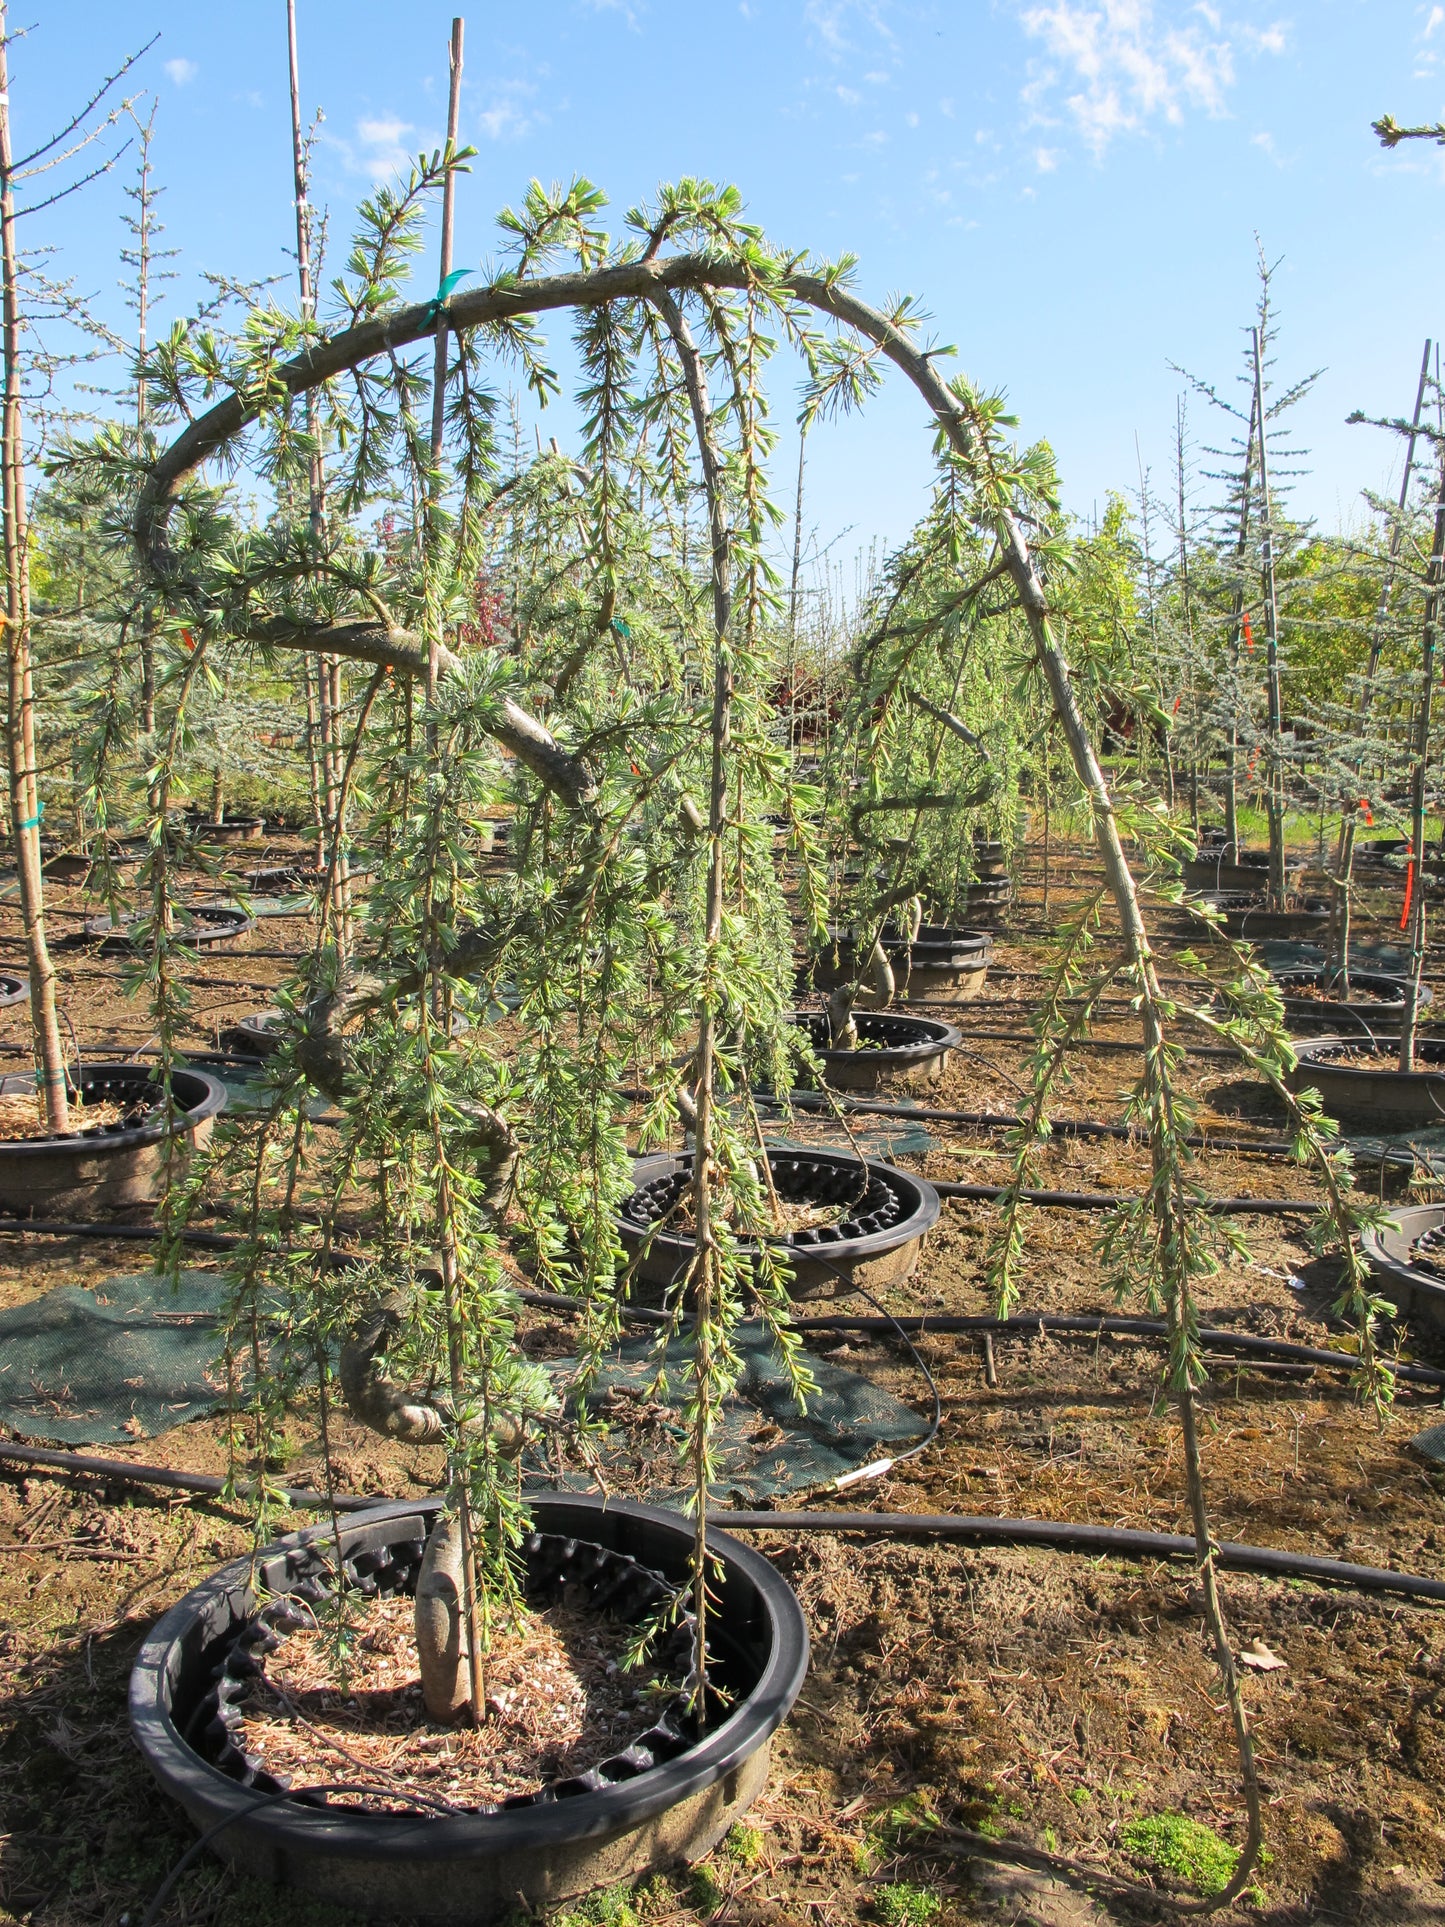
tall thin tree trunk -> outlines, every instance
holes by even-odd
[[[3,274],[3,540],[5,549],[8,687],[7,742],[11,818],[28,963],[38,1087],[50,1131],[63,1134],[71,1129],[65,1065],[58,1024],[55,974],[45,935],[31,647],[18,276],[8,76],[8,9],[0,0],[0,270]]]
[[[1268,722],[1267,773],[1267,810],[1269,835],[1268,902],[1271,908],[1283,908],[1286,891],[1284,835],[1285,781],[1283,757],[1281,688],[1278,646],[1278,614],[1267,449],[1267,428],[1263,392],[1261,332],[1257,326],[1252,332],[1254,372],[1254,410],[1257,420],[1261,504],[1262,586],[1266,633]]]
[[[1440,475],[1430,561],[1421,660],[1421,690],[1415,721],[1415,738],[1411,785],[1411,835],[1409,876],[1414,880],[1410,934],[1411,948],[1401,1025],[1399,1069],[1404,1072],[1413,1071],[1420,991],[1426,941],[1426,904],[1423,869],[1426,781],[1433,686],[1433,673],[1443,590],[1445,586],[1445,449],[1440,452]]]
[[[1370,713],[1374,680],[1383,648],[1385,624],[1392,598],[1395,568],[1412,479],[1432,345],[1430,338],[1425,341],[1398,500],[1398,515],[1390,533],[1385,574],[1375,612],[1370,650],[1357,708],[1357,728],[1361,739]],[[1328,955],[1331,968],[1340,974],[1342,996],[1349,996],[1349,959],[1353,862],[1361,798],[1348,798],[1342,811],[1335,858],[1332,929]],[[1364,764],[1363,740],[1355,769],[1362,779]]]
[[[1241,488],[1240,517],[1235,549],[1236,586],[1233,601],[1230,664],[1237,689],[1241,652],[1245,602],[1243,570],[1248,538],[1253,470],[1254,441],[1257,418],[1257,401],[1252,398],[1244,469]],[[1236,715],[1231,721],[1226,752],[1225,788],[1225,843],[1228,860],[1238,862],[1240,855],[1238,824],[1238,723]]]
[[[343,962],[349,950],[350,905],[349,866],[343,850],[332,864],[329,854],[337,836],[337,802],[343,754],[339,735],[341,710],[340,667],[338,658],[326,654],[319,659],[317,716],[320,775],[318,791],[322,807],[322,829],[317,862],[332,879],[330,910],[334,937]],[[315,299],[310,251],[311,228],[307,158],[301,122],[295,0],[287,0],[288,51],[298,279],[302,319],[314,319]],[[326,541],[325,480],[319,401],[314,388],[306,393],[307,427],[311,450],[308,472],[308,518],[311,540],[318,548]]]

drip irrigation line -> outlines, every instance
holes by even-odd
[[[978,1544],[1037,1546],[1052,1550],[1144,1560],[1198,1561],[1197,1544],[1192,1536],[1043,1519],[896,1512],[754,1511],[715,1512],[712,1516],[731,1531],[774,1531],[790,1533],[857,1533],[872,1537],[958,1540]],[[1236,1542],[1219,1542],[1213,1547],[1219,1567],[1274,1577],[1293,1578],[1369,1591],[1398,1593],[1410,1598],[1445,1603],[1445,1580]]]
[[[980,1544],[1034,1546],[1065,1552],[1143,1560],[1197,1560],[1196,1540],[1182,1535],[1043,1519],[879,1511],[848,1512],[723,1509],[711,1514],[718,1526],[733,1532],[856,1533],[871,1537],[944,1539]],[[1445,1602],[1445,1580],[1234,1542],[1224,1542],[1215,1547],[1219,1565],[1228,1569]],[[131,1483],[164,1485],[218,1496],[224,1484],[218,1477],[0,1443],[0,1456],[25,1462],[95,1472]],[[330,1496],[297,1490],[286,1497],[298,1506],[360,1512],[392,1502],[384,1497]]]
[[[1317,1200],[1247,1196],[1201,1199],[1198,1207],[1208,1215],[1318,1215],[1324,1207]],[[1134,1195],[1037,1189],[1025,1189],[1018,1194],[1023,1202],[1045,1208],[1086,1211],[1118,1209],[1140,1202]],[[997,1200],[1008,1192],[1010,1187],[943,1180],[928,1180],[940,1197],[988,1201]]]
[[[66,1474],[92,1474],[125,1483],[157,1486],[193,1492],[210,1497],[227,1497],[227,1481],[221,1476],[26,1445],[0,1439],[0,1459]],[[269,1487],[269,1491],[276,1500],[298,1510],[313,1509],[359,1512],[390,1502],[379,1496],[332,1495],[309,1488]],[[253,1496],[255,1487],[245,1482],[232,1488],[237,1497]]]
[[[1059,1314],[1023,1312],[1003,1317],[986,1314],[884,1314],[879,1317],[845,1316],[798,1317],[790,1320],[790,1328],[801,1335],[896,1332],[924,1337],[964,1335],[995,1336],[1125,1337],[1166,1338],[1165,1321],[1099,1314]],[[1353,1354],[1226,1328],[1204,1327],[1199,1334],[1201,1342],[1243,1355],[1341,1371],[1354,1371],[1359,1361]],[[1379,1362],[1399,1380],[1445,1388],[1445,1371],[1405,1361],[1383,1359]],[[520,1300],[532,1307],[580,1317],[583,1304],[564,1295],[514,1287]],[[625,1306],[620,1313],[626,1320],[654,1325],[670,1323],[668,1314],[643,1307]]]
[[[1143,1045],[1132,1040],[1119,1040],[1088,1037],[1069,1040],[1065,1048],[1074,1050],[1121,1051],[1142,1054]],[[1238,1052],[1224,1047],[1181,1047],[1180,1053],[1184,1058],[1204,1061],[1227,1061],[1243,1065]],[[1038,1039],[1034,1031],[970,1030],[966,1034],[972,1040],[1007,1041],[1037,1045]]]
[[[301,1800],[309,1796],[349,1793],[389,1797],[429,1817],[456,1816],[461,1810],[450,1802],[415,1790],[357,1782],[329,1782],[289,1787],[279,1791],[262,1794],[250,1787],[239,1790],[255,1795],[253,1804],[240,1813],[230,1814],[201,1833],[175,1864],[157,1890],[140,1922],[140,1927],[154,1927],[177,1882],[218,1835],[257,1812],[286,1800]]]
[[[988,1130],[1017,1128],[1023,1121],[1017,1113],[977,1112],[858,1098],[834,1093],[835,1107],[846,1112],[925,1122],[938,1122]],[[1255,1139],[1191,1132],[1184,1141],[1192,1148],[1287,1157],[1294,1161],[1293,1146],[1285,1139]],[[1050,1135],[1144,1141],[1127,1125],[1087,1119],[1055,1118],[1048,1121]],[[834,1106],[816,1092],[793,1090],[784,1098],[764,1093],[754,1093],[756,1103],[770,1109],[789,1108],[828,1113]]]

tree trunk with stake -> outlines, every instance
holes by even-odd
[[[1230,668],[1237,686],[1240,661],[1245,599],[1243,573],[1249,530],[1255,429],[1257,418],[1257,401],[1252,397],[1241,491],[1239,524],[1234,555],[1236,582],[1231,619]],[[1238,713],[1231,720],[1227,746],[1224,794],[1225,820],[1225,847],[1228,860],[1238,862],[1240,857],[1238,819]]]
[[[1385,624],[1393,592],[1395,568],[1404,526],[1427,381],[1432,343],[1427,337],[1424,347],[1398,500],[1398,514],[1390,532],[1385,573],[1374,617],[1370,649],[1357,708],[1357,728],[1361,738],[1370,712],[1374,682],[1383,648]],[[1341,978],[1341,995],[1348,998],[1352,873],[1361,798],[1348,798],[1342,813],[1334,867],[1334,895],[1329,964]],[[1363,777],[1364,746],[1355,764],[1357,779]]]
[[[1445,577],[1445,448],[1441,448],[1440,475],[1427,582],[1428,587],[1422,645],[1420,696],[1415,721],[1415,738],[1411,785],[1411,833],[1409,878],[1413,884],[1410,930],[1410,955],[1401,1025],[1399,1070],[1414,1071],[1420,990],[1426,943],[1426,905],[1423,876],[1425,800],[1435,654]]]
[[[31,646],[18,276],[8,75],[8,9],[0,0],[0,267],[3,271],[4,412],[3,417],[3,528],[5,555],[8,682],[7,747],[12,830],[28,964],[38,1087],[50,1131],[59,1134],[71,1130],[65,1063],[58,1025],[55,974],[45,934]]]
[[[1269,851],[1267,900],[1271,908],[1283,909],[1286,890],[1284,835],[1285,786],[1283,755],[1281,686],[1278,647],[1278,618],[1268,466],[1266,418],[1263,389],[1261,332],[1257,326],[1252,331],[1254,386],[1254,413],[1257,425],[1261,506],[1262,586],[1266,634],[1268,722],[1267,804]]]

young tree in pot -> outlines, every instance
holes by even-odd
[[[376,1065],[317,1021],[291,1053],[293,1093],[310,1063],[339,1063],[344,1116],[330,1192],[335,1207],[366,1168],[361,1127],[372,1102],[409,1108],[382,1121],[373,1149],[404,1123],[413,1144],[441,1134],[447,1177],[467,1181],[466,1134],[482,1111],[523,1139],[515,1206],[543,1275],[557,1275],[566,1234],[583,1305],[603,1329],[614,1260],[609,1208],[627,1173],[610,1074],[618,1061],[605,1022],[617,1004],[659,1068],[692,1031],[687,1078],[697,1118],[691,1439],[699,1518],[705,1522],[712,1424],[731,1369],[727,1339],[744,1287],[734,1231],[767,1222],[753,1136],[718,1101],[743,1064],[726,1040],[755,1015],[764,1039],[784,1014],[780,978],[748,903],[777,907],[771,835],[756,806],[787,791],[751,654],[762,593],[759,358],[763,317],[806,334],[824,389],[831,378],[865,390],[886,358],[911,380],[937,420],[944,475],[955,476],[1017,599],[1030,651],[1067,744],[1120,922],[1119,955],[1084,999],[1084,1012],[1121,975],[1140,1009],[1146,1068],[1134,1109],[1153,1175],[1115,1240],[1165,1302],[1206,1608],[1246,1774],[1247,1844],[1221,1905],[1248,1882],[1261,1837],[1258,1787],[1215,1575],[1193,1400],[1194,1281],[1207,1264],[1212,1225],[1191,1190],[1178,1057],[1120,831],[1149,835],[1148,812],[1121,809],[1103,776],[1024,528],[1039,515],[1038,462],[1009,456],[997,401],[942,376],[901,305],[884,314],[852,294],[844,270],[774,253],[741,221],[735,196],[686,183],[631,219],[633,239],[617,250],[597,234],[591,195],[533,196],[510,222],[519,256],[497,281],[452,298],[447,313],[469,382],[483,342],[516,348],[536,368],[530,318],[547,309],[574,308],[603,375],[591,412],[607,459],[591,463],[596,509],[585,560],[616,556],[615,431],[616,370],[650,354],[658,371],[640,390],[651,419],[669,421],[685,396],[706,485],[710,535],[709,620],[690,663],[704,692],[700,713],[671,686],[612,693],[604,710],[587,669],[543,723],[532,708],[551,639],[518,637],[511,653],[472,665],[435,634],[447,582],[474,580],[470,568],[392,580],[380,564],[291,547],[247,554],[243,580],[227,547],[178,569],[165,527],[195,465],[354,369],[403,395],[408,348],[434,343],[436,303],[400,307],[388,266],[349,293],[356,322],[313,342],[278,324],[265,344],[268,384],[237,354],[231,394],[196,419],[139,485],[132,521],[141,552],[205,634],[351,653],[402,680],[424,676],[434,641],[439,675],[434,727],[500,743],[516,756],[525,848],[544,852],[495,899],[464,889],[466,839],[407,727],[417,721],[403,691],[376,692],[398,747],[379,758],[415,849],[457,851],[406,876],[408,914],[433,916],[440,970],[409,952],[407,977],[388,933],[412,928],[383,880],[375,886],[368,960],[385,966],[397,1019],[380,1026]],[[296,1235],[302,1125],[295,1105],[263,1123],[277,1188],[252,1187],[250,1279],[294,1277],[312,1307],[335,1278],[337,1323],[354,1315],[358,1291],[394,1281],[329,1269],[338,1211],[328,1215],[319,1247]],[[517,972],[533,1043],[512,1068],[476,1045],[452,1052],[425,996],[453,981],[453,904],[472,926],[474,967]],[[1230,1019],[1199,1009],[1247,1062],[1273,1072],[1280,1051],[1265,988],[1252,976],[1235,990]],[[697,775],[708,805],[667,810],[665,848],[624,849],[628,825]],[[506,1360],[505,1293],[466,1392],[488,1417],[490,1376]],[[454,1469],[498,1464],[497,1435],[463,1436],[467,1407],[448,1413]],[[334,595],[324,621],[289,600],[301,555]],[[709,401],[695,327],[726,372],[723,407]],[[428,1256],[409,1235],[422,1221],[409,1206],[396,1256],[415,1278]],[[1339,1171],[1307,1110],[1299,1129],[1339,1195]],[[439,1179],[407,1180],[433,1236]],[[1063,1049],[1052,1035],[1044,1052],[1034,1133]],[[674,1117],[682,1074],[663,1074],[656,1121]],[[737,836],[725,806],[739,765],[746,780]],[[1364,1310],[1364,1367],[1369,1367],[1370,1307],[1358,1265],[1350,1289]],[[378,222],[394,237],[408,210],[378,198]],[[1048,1008],[1067,1029],[1079,1021],[1058,987]],[[547,252],[571,251],[567,272],[540,274]],[[706,1601],[706,1559],[698,1558],[693,1595]],[[742,881],[745,915],[731,917],[732,881]],[[604,662],[616,616],[598,633]],[[484,1198],[497,1159],[473,1183]],[[500,1484],[488,1500],[504,1525]]]

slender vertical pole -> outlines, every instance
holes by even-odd
[[[439,302],[436,329],[430,455],[433,474],[429,495],[434,502],[440,494],[440,467],[444,442],[448,333],[445,300]],[[446,154],[449,162],[458,141],[460,91],[463,63],[464,18],[453,18],[449,52],[449,92]],[[443,190],[438,287],[442,287],[452,269],[456,168],[448,164]],[[427,679],[427,703],[435,702],[440,663],[440,637],[438,624],[429,624]]]
[[[1267,652],[1268,743],[1267,809],[1269,832],[1268,902],[1272,908],[1283,908],[1286,886],[1284,839],[1285,786],[1282,746],[1282,714],[1278,643],[1278,615],[1267,450],[1267,423],[1262,384],[1262,338],[1257,326],[1252,332],[1254,375],[1254,411],[1257,423],[1261,501],[1262,581]]]
[[[137,242],[137,345],[136,412],[137,440],[140,459],[147,459],[145,441],[148,422],[148,389],[143,370],[147,352],[150,292],[152,200],[150,150],[155,122],[155,107],[140,128],[140,152]],[[143,612],[140,631],[141,673],[141,732],[149,736],[155,729],[155,674],[154,617],[149,609]]]
[[[346,955],[350,905],[349,864],[343,850],[332,865],[325,851],[338,837],[337,806],[342,755],[340,740],[342,705],[340,659],[327,655],[318,661],[319,789],[323,814],[323,849],[320,866],[332,876],[330,904],[338,953]],[[296,22],[296,0],[287,0],[287,21],[297,265],[302,319],[309,322],[315,317],[315,291],[310,253],[311,225],[307,155],[302,130]],[[325,541],[325,480],[319,402],[315,389],[307,390],[307,427],[311,448],[308,476],[308,519],[311,541],[319,548]]]
[[[1357,726],[1361,740],[1371,707],[1373,686],[1383,648],[1386,621],[1393,592],[1396,564],[1413,475],[1422,412],[1428,378],[1432,341],[1427,337],[1424,346],[1398,498],[1398,513],[1389,535],[1386,567],[1374,617],[1369,655],[1357,708]],[[1350,797],[1343,807],[1336,852],[1330,962],[1342,979],[1341,995],[1348,996],[1352,872],[1360,798]],[[1358,775],[1364,768],[1364,740],[1355,766]]]
[[[1190,695],[1191,730],[1194,730],[1194,646],[1192,596],[1189,568],[1184,458],[1185,440],[1183,396],[1177,401],[1176,420],[1176,469],[1179,535],[1179,572],[1185,634],[1185,673]],[[1199,742],[1192,734],[1189,759],[1190,801],[1192,831],[1197,845],[1199,833]]]
[[[29,971],[38,1085],[50,1131],[59,1134],[70,1130],[69,1106],[55,995],[56,979],[45,936],[31,650],[19,296],[8,76],[8,8],[0,1],[0,264],[3,268],[3,534],[6,583],[6,624],[8,679],[7,745],[10,807]]]
[[[1415,722],[1415,739],[1411,783],[1411,822],[1410,871],[1414,885],[1410,930],[1411,948],[1401,1025],[1399,1070],[1413,1071],[1421,980],[1426,942],[1426,900],[1423,876],[1425,794],[1435,659],[1445,579],[1445,449],[1440,456],[1440,475],[1428,575],[1428,586],[1421,659],[1421,691]]]
[[[1235,548],[1236,587],[1233,602],[1230,650],[1230,665],[1237,687],[1245,603],[1243,570],[1248,541],[1257,404],[1252,393],[1245,462],[1241,485],[1240,516]],[[1228,861],[1238,862],[1240,855],[1238,828],[1238,712],[1231,721],[1226,751],[1225,806],[1225,844]]]

